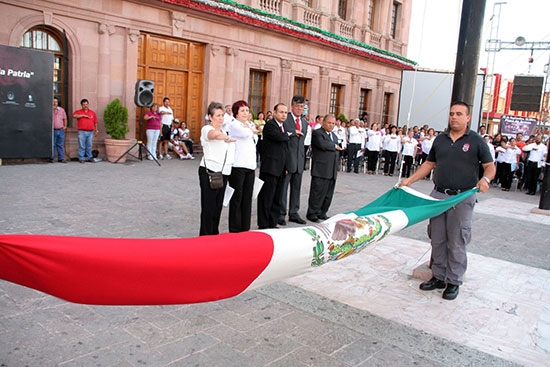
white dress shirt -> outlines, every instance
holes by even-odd
[[[430,151],[434,141],[436,137],[434,135],[431,139],[427,137],[426,139],[422,140],[421,144],[422,148],[422,153],[425,154],[429,154]],[[494,154],[494,146],[493,148],[493,156]]]
[[[243,123],[235,119],[229,124],[229,137],[236,139],[235,146],[235,159],[232,167],[245,168],[255,170],[257,166],[256,155],[256,150],[257,134],[253,133],[251,123],[245,122],[247,126],[246,128]]]
[[[363,136],[357,127],[353,126],[352,126],[348,128],[349,134],[349,144],[360,144],[362,150],[364,147],[364,141]]]
[[[399,136],[395,134],[389,134],[384,136],[384,140],[383,145],[384,145],[384,149],[391,152],[398,152],[401,144]]]
[[[335,127],[333,131],[336,135],[338,139],[338,143],[340,144],[343,149],[346,149],[347,143],[347,137],[346,130],[344,127],[340,126],[335,126]]]
[[[547,154],[547,150],[546,146],[542,143],[539,144],[533,143],[526,145],[523,149],[524,152],[528,151],[530,153],[528,157],[528,161],[537,162],[539,168],[544,166],[545,162],[545,155]]]
[[[414,156],[415,150],[415,148],[418,144],[417,140],[413,138],[406,137],[404,140],[403,146],[403,150],[402,154],[408,156]]]
[[[201,130],[201,135],[200,139],[204,155],[199,165],[213,171],[218,172],[222,171],[223,175],[230,175],[232,166],[234,160],[235,144],[233,143],[228,143],[222,140],[216,139],[208,139],[208,133],[215,128],[210,125],[205,125]]]
[[[367,133],[368,135],[368,140],[366,144],[367,149],[370,151],[379,151],[381,146],[382,132],[379,130],[376,131],[369,129]]]

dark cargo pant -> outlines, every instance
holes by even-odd
[[[440,215],[430,219],[428,229],[428,233],[431,239],[432,252],[431,256],[432,266],[432,273],[435,278],[446,281],[451,284],[458,285],[462,285],[462,279],[467,267],[467,258],[466,247],[469,243],[471,239],[471,230],[473,210],[476,199],[476,194],[473,194],[452,208]],[[439,199],[445,199],[450,197],[433,189],[430,196]]]

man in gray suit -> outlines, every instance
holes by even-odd
[[[328,219],[327,212],[331,203],[334,191],[339,163],[339,153],[342,149],[338,144],[338,138],[333,131],[336,121],[334,115],[330,114],[324,117],[321,129],[314,130],[312,134],[312,155],[311,184],[308,204],[307,219],[313,222]]]
[[[285,132],[296,132],[290,138],[288,145],[288,153],[286,163],[286,168],[288,172],[286,176],[283,188],[282,197],[281,215],[278,222],[279,225],[286,225],[285,219],[287,208],[288,188],[290,184],[290,200],[288,209],[289,221],[295,222],[299,224],[306,224],[306,221],[301,218],[298,212],[300,207],[300,191],[305,161],[304,142],[308,124],[306,120],[301,117],[304,110],[305,102],[305,98],[300,96],[293,96],[291,106],[291,113],[288,114],[283,126]]]

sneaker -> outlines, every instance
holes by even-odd
[[[179,154],[179,157],[181,160],[186,159],[186,156],[182,155],[184,154]]]
[[[187,160],[188,159],[194,160],[196,158],[190,154],[187,154],[186,158],[187,156]]]
[[[148,156],[147,159],[149,160],[153,160],[153,157],[152,156]]]
[[[158,156],[158,160],[163,160],[164,158],[165,157],[161,154]]]
[[[169,160],[173,159],[172,158],[168,153],[165,157]]]

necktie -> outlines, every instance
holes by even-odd
[[[283,125],[280,125],[280,128],[281,132],[285,133],[284,132]]]
[[[297,116],[296,123],[297,130],[301,130],[300,123],[300,118],[298,117]]]

